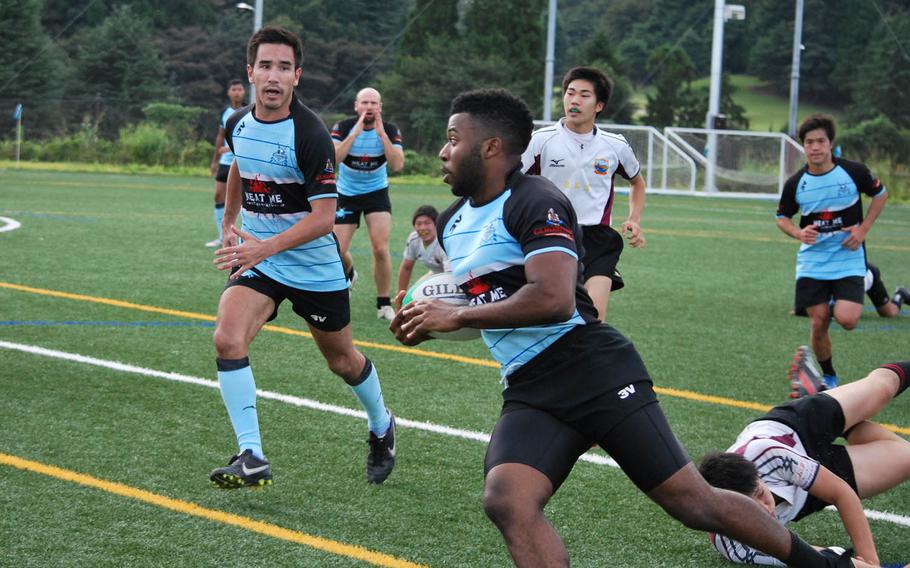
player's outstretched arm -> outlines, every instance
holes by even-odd
[[[403,169],[404,161],[404,154],[403,149],[392,142],[386,131],[381,117],[381,113],[377,113],[375,121],[375,129],[383,147],[384,152],[389,168],[395,173],[399,172]]]
[[[814,225],[808,225],[802,229],[796,226],[790,218],[782,217],[778,217],[776,222],[779,229],[789,236],[806,244],[814,244],[818,236],[818,232]]]
[[[825,467],[820,465],[818,476],[809,490],[810,494],[835,506],[852,541],[857,556],[876,566],[880,563],[868,521],[864,513],[862,504],[858,496],[848,484]]]
[[[210,175],[215,176],[217,172],[219,159],[224,152],[225,152],[224,141],[225,136],[223,127],[220,126],[214,142],[214,153],[210,168]]]
[[[641,230],[640,223],[645,204],[646,181],[639,173],[630,182],[631,185],[629,199],[629,215],[626,221],[621,224],[621,233],[628,238],[630,246],[634,248],[643,248],[645,245],[645,238]]]
[[[227,246],[232,246],[237,244],[236,236],[230,229],[236,225],[237,217],[240,213],[242,202],[242,181],[239,172],[238,162],[234,160],[230,167],[226,184],[225,203],[222,225],[223,244]]]
[[[856,250],[865,240],[874,223],[883,210],[888,198],[887,192],[881,195],[872,199],[862,224],[851,227],[848,227],[842,230],[852,233],[843,241],[843,246],[852,250]]]
[[[397,281],[397,291],[405,291],[407,290],[412,276],[415,260],[404,258],[401,263],[399,269]]]
[[[363,131],[364,118],[364,114],[361,112],[355,125],[347,135],[344,140],[332,140],[335,147],[335,162],[341,164],[348,155],[354,142],[359,134]]]

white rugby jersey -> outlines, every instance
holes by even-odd
[[[628,141],[621,135],[607,132],[595,126],[591,133],[584,135],[575,133],[565,127],[563,118],[557,123],[534,132],[530,142],[522,157],[522,170],[528,174],[546,177],[568,196],[578,216],[578,223],[583,226],[611,224],[614,199],[614,175],[618,174],[629,181],[640,173],[640,165]]]
[[[770,420],[759,420],[749,424],[740,434],[736,441],[726,452],[738,453],[756,465],[759,477],[780,502],[776,505],[775,516],[782,524],[786,524],[795,518],[805,505],[808,495],[808,490],[816,480],[820,467],[819,463],[806,455],[806,451],[796,432],[784,424]],[[785,566],[781,561],[724,536],[711,533],[711,540],[717,550],[725,557],[734,563]]]
[[[403,259],[414,261],[420,261],[429,269],[434,273],[438,273],[451,270],[446,254],[441,245],[438,238],[433,241],[430,245],[424,245],[423,241],[415,230],[409,234],[403,254]]]

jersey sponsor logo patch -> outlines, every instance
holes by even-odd
[[[609,172],[610,161],[604,158],[595,158],[593,165],[594,167],[594,173],[598,175],[607,175]]]
[[[537,236],[557,236],[566,238],[574,242],[574,236],[571,230],[566,227],[560,226],[549,226],[539,227],[532,229],[532,235]]]
[[[335,174],[334,167],[331,159],[327,159],[325,164],[321,172],[317,175],[316,180],[319,183],[325,185],[334,184],[336,179]]]
[[[496,220],[483,227],[482,231],[480,236],[481,242],[486,242],[491,240],[495,241],[496,239],[495,228],[496,230]]]
[[[245,121],[241,121],[237,127],[234,133],[234,136],[239,136],[245,126]]]
[[[562,168],[567,167],[562,162],[566,161],[564,159],[550,159],[550,162],[548,167],[553,168]]]
[[[258,173],[255,178],[249,181],[249,191],[253,193],[268,194],[270,193],[269,189],[266,183],[261,180]]]
[[[490,290],[491,288],[490,284],[480,277],[475,277],[470,280],[464,285],[467,294],[471,296],[478,296]]]
[[[279,145],[278,149],[270,155],[270,163],[271,163],[283,166],[288,166],[288,156],[287,152],[284,147]]]
[[[316,314],[310,314],[310,318],[314,321],[319,322],[325,322],[327,318],[327,316],[323,316]]]
[[[563,226],[565,225],[553,208],[549,208],[547,212],[547,217],[546,224],[549,225]]]

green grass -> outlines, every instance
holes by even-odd
[[[262,491],[222,492],[208,487],[207,471],[223,464],[236,446],[217,390],[0,348],[0,452],[344,543],[354,544],[429,566],[492,567],[511,565],[503,543],[481,510],[483,444],[407,428],[400,429],[399,466],[385,485],[376,487],[364,483],[365,426],[359,419],[259,399],[265,449],[274,465],[275,485]],[[790,317],[795,243],[775,229],[772,203],[652,196],[643,222],[648,248],[626,251],[621,265],[628,287],[610,298],[610,321],[635,341],[658,386],[774,405],[786,399],[785,369],[794,348],[807,340],[807,320]],[[225,276],[211,267],[212,252],[201,245],[213,236],[210,180],[201,177],[24,171],[0,170],[0,215],[22,222],[21,229],[0,233],[0,282],[214,316]],[[5,563],[18,566],[221,566],[248,558],[250,564],[281,566],[364,566],[354,560],[0,464],[0,541]],[[0,325],[0,339],[208,379],[215,379],[211,331],[204,321],[0,287],[0,322],[34,322]],[[670,520],[616,469],[581,462],[548,507],[549,517],[566,540],[575,566],[724,566],[704,537]],[[399,417],[489,433],[501,401],[496,369],[364,346],[379,369],[387,401]],[[258,388],[357,409],[350,391],[327,370],[311,339],[264,330],[251,346]],[[901,318],[886,321],[867,311],[855,331],[832,330],[837,368],[846,380],[856,379],[880,363],[909,357],[910,311]],[[660,400],[677,434],[693,457],[727,446],[756,411],[664,395]],[[889,205],[869,237],[869,257],[881,267],[888,287],[910,283],[910,207]],[[352,247],[362,278],[351,303],[355,340],[391,346],[395,343],[383,323],[375,319],[367,236],[359,230]],[[399,183],[392,188],[395,223],[392,239],[396,267],[413,209],[424,202],[443,207],[452,199],[445,185]],[[872,525],[883,561],[906,563],[908,528],[873,520]],[[847,545],[836,515],[821,512],[795,527],[812,543]],[[910,516],[910,485],[869,501],[866,507]],[[480,342],[433,342],[420,349],[489,359]],[[910,428],[910,398],[902,397],[882,413],[880,420]],[[284,306],[275,325],[304,330],[303,322]],[[115,322],[185,324],[180,326],[115,326]],[[40,325],[36,323],[93,322],[98,325]],[[624,215],[625,197],[619,197],[617,217]]]

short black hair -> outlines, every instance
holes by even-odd
[[[236,78],[231,80],[230,80],[227,86],[228,89],[236,85],[240,85],[245,87],[245,83],[241,80]]]
[[[427,216],[435,223],[438,217],[438,212],[436,208],[431,205],[420,205],[415,211],[412,217],[412,226],[413,226],[417,218],[423,216]]]
[[[510,155],[519,155],[524,152],[530,140],[533,129],[533,117],[525,101],[504,89],[481,89],[461,93],[452,101],[450,114],[466,113],[479,120],[482,126],[503,140],[506,153]]]
[[[302,64],[303,50],[301,41],[297,35],[285,28],[268,26],[261,28],[252,35],[247,46],[247,63],[252,66],[255,62],[259,45],[264,44],[278,44],[287,45],[292,48],[294,54],[295,64],[295,68],[300,68]]]
[[[579,66],[571,69],[564,75],[562,83],[562,92],[565,94],[570,83],[576,80],[585,80],[592,83],[597,102],[602,102],[605,108],[611,97],[613,89],[613,80],[598,68]],[[603,109],[596,114],[599,116]]]
[[[836,128],[834,118],[828,115],[822,114],[813,114],[805,119],[800,126],[798,130],[798,137],[801,143],[803,142],[806,134],[813,130],[820,129],[824,129],[830,142],[833,142],[836,134]]]
[[[758,473],[754,464],[739,454],[724,452],[718,452],[705,455],[698,466],[701,474],[710,485],[719,488],[733,491],[752,497],[758,488]]]

